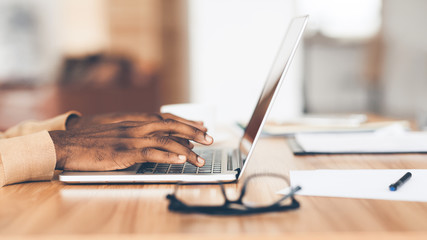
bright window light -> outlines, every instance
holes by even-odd
[[[300,0],[296,1],[299,12],[311,14],[311,23],[312,29],[320,32],[326,36],[334,38],[368,38],[374,36],[379,30],[381,23],[381,0]]]

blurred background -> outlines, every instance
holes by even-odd
[[[307,113],[372,113],[395,117],[415,118],[420,114],[427,112],[427,32],[424,25],[427,21],[427,1],[418,0],[158,0],[1,0],[0,5],[0,130],[27,119],[45,119],[72,109],[88,115],[116,111],[159,111],[160,105],[178,103],[199,103],[215,105],[217,121],[227,122],[244,120],[250,115],[291,17],[303,14],[310,14],[308,29],[288,77],[272,112],[271,121],[281,121]]]

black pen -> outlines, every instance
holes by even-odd
[[[390,185],[389,188],[390,191],[395,191],[402,185],[411,178],[412,174],[409,172],[408,172],[396,182]]]

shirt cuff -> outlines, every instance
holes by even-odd
[[[48,132],[46,131],[40,132],[24,136],[5,139],[0,140],[0,187],[5,185],[28,181],[33,181],[50,180],[53,176],[56,164],[56,154],[54,144]]]

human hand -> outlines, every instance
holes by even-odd
[[[195,127],[172,119],[147,122],[124,122],[109,124],[102,124],[89,127],[63,131],[53,131],[49,132],[54,143],[57,157],[57,161],[56,168],[63,170],[86,171],[104,171],[122,169],[132,166],[136,163],[147,162],[155,162],[164,163],[181,164],[187,161],[199,167],[203,166],[205,161],[191,150],[193,146],[190,141],[194,141],[205,145],[209,145],[213,143],[213,139],[206,132]]]
[[[122,122],[126,121],[130,121],[149,122],[170,119],[178,121],[189,125],[197,128],[202,131],[207,131],[206,127],[203,126],[203,122],[197,121],[193,121],[185,119],[169,113],[110,113],[108,114],[97,115],[89,116],[85,116],[71,115],[68,119],[66,123],[66,129],[71,130],[71,129],[82,128],[88,127],[100,124],[106,124]]]

